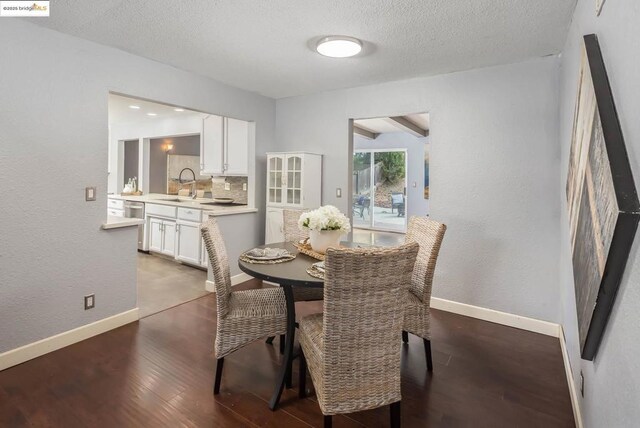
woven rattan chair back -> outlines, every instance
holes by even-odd
[[[283,229],[285,242],[298,242],[309,237],[308,229],[302,230],[298,227],[298,221],[300,217],[304,212],[303,210],[299,210],[283,209],[283,222],[284,226]]]
[[[407,289],[418,251],[416,242],[401,246],[379,249],[328,249],[326,256],[325,292],[323,329],[324,357],[322,363],[323,389],[322,393],[323,407],[331,414],[353,412],[387,405],[401,400],[400,379],[401,345],[399,339],[403,322],[403,297]]]
[[[229,300],[231,289],[230,269],[226,250],[223,238],[219,228],[217,222],[214,218],[210,218],[205,222],[201,224],[201,232],[209,258],[215,283],[218,316],[223,317],[227,315],[229,308]]]
[[[411,279],[410,291],[423,301],[428,304],[431,297],[433,278],[437,260],[441,245],[446,229],[446,225],[437,222],[424,217],[413,216],[410,219],[407,232],[405,238],[405,243],[415,242],[419,244],[420,248]]]

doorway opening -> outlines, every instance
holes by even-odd
[[[351,152],[351,172],[352,222],[354,229],[354,239],[365,240],[370,242],[379,241],[391,244],[401,242],[407,227],[408,218],[413,215],[425,216],[429,214],[429,118],[427,112],[400,116],[360,119],[353,119],[352,124],[353,145]]]

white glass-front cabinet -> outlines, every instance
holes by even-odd
[[[321,155],[306,153],[267,153],[267,160],[268,167],[267,176],[267,206],[277,206],[297,208],[316,208],[320,205],[321,193]]]
[[[231,176],[229,175],[244,176],[248,175],[249,163],[250,129],[252,123],[245,121],[213,115],[209,115],[203,119],[203,123],[201,135],[201,151],[200,155],[201,163],[201,174],[220,175]]]
[[[283,238],[282,231],[283,224],[282,209],[287,208],[307,210],[318,208],[321,203],[322,155],[303,152],[288,152],[286,153],[267,153],[267,205],[265,243],[281,242]]]

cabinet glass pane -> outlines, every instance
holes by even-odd
[[[301,158],[296,156],[295,161],[296,170],[301,170]]]
[[[275,189],[275,197],[274,202],[277,203],[281,203],[282,201],[282,190],[280,189]]]
[[[301,202],[301,191],[299,190],[294,190],[294,203],[296,204],[300,204]]]
[[[294,187],[294,176],[292,172],[288,172],[287,175],[287,188],[291,188]]]
[[[295,172],[294,175],[294,186],[292,187],[299,189],[301,188],[301,172]]]
[[[287,169],[289,170],[293,170],[295,169],[294,162],[295,162],[294,157],[289,157],[287,160]]]
[[[287,203],[290,204],[294,203],[293,190],[289,189],[288,191],[287,189]]]
[[[274,189],[270,189],[269,192],[269,201],[271,202],[275,202],[275,191]]]
[[[282,175],[279,171],[276,175],[275,182],[275,187],[282,187]]]
[[[283,159],[281,158],[276,158],[276,169],[280,171],[282,170],[283,164]]]

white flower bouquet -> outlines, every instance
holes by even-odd
[[[328,205],[312,211],[304,213],[299,218],[298,225],[301,230],[305,228],[309,229],[309,243],[314,251],[324,254],[328,248],[332,247],[336,248],[339,247],[341,236],[348,233],[351,229],[349,220],[338,208]]]
[[[298,223],[300,229],[308,228],[310,230],[323,230],[340,231],[344,234],[348,233],[351,229],[349,220],[336,206],[326,205],[312,211],[304,213],[300,216]]]

